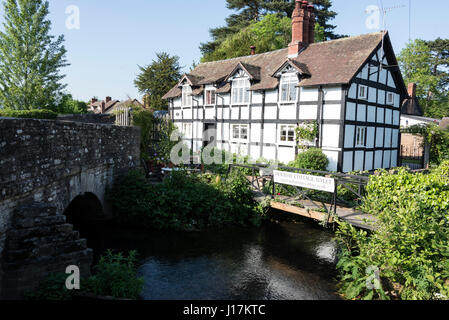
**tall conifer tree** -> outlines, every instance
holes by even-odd
[[[57,37],[50,35],[51,23],[47,18],[49,11],[49,2],[42,0],[4,0],[4,18],[3,29],[0,33],[0,105],[6,108],[19,110],[42,109],[55,109],[61,99],[63,89],[67,86],[60,82],[65,76],[60,73],[60,69],[68,65],[66,58],[66,50],[63,44],[64,36]]]

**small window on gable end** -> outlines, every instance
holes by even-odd
[[[387,104],[389,105],[393,105],[394,103],[394,94],[390,92],[388,92],[387,95]]]
[[[182,88],[182,106],[183,106],[187,107],[192,106],[192,100],[193,102],[192,95],[192,88],[188,85],[184,85]]]
[[[358,98],[361,99],[367,99],[368,97],[368,87],[363,85],[359,85],[359,93]]]

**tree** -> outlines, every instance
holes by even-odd
[[[66,50],[63,45],[64,39],[62,35],[56,38],[50,34],[51,23],[47,18],[49,11],[49,1],[37,0],[4,0],[3,4],[5,14],[4,31],[0,33],[0,105],[6,108],[19,110],[42,109],[54,110],[61,99],[61,92],[67,86],[60,81],[66,76],[59,73],[60,69],[69,65],[66,60]]]
[[[432,58],[432,72],[434,76],[440,77],[440,82],[438,88],[443,92],[447,93],[449,90],[449,39],[443,39],[439,38],[435,40],[427,42]]]
[[[249,49],[251,45],[255,45],[258,52],[266,52],[283,48],[291,41],[291,19],[286,17],[281,18],[278,15],[270,14],[264,17],[260,22],[252,22],[250,25],[239,32],[229,37],[218,47],[211,53],[207,54],[203,57],[202,62],[213,61],[245,56],[249,54]]]
[[[164,53],[156,53],[157,60],[153,60],[151,64],[145,67],[138,66],[141,72],[134,82],[140,93],[145,94],[146,98],[146,105],[147,105],[154,109],[167,109],[166,101],[162,100],[162,97],[181,79],[181,67],[179,63],[179,56],[171,56],[167,53],[163,52]]]
[[[424,110],[425,115],[429,117],[440,118],[445,116],[449,116],[449,107],[447,91],[444,88],[444,82],[447,81],[447,75],[440,71],[440,66],[436,61],[435,56],[432,52],[430,46],[424,41],[419,39],[409,43],[402,51],[398,57],[399,64],[405,80],[408,83],[413,82],[417,84],[417,96]]]
[[[226,20],[226,26],[212,29],[210,31],[212,41],[200,44],[200,49],[204,57],[214,52],[226,40],[255,22],[262,20],[265,15],[272,13],[276,14],[282,17],[286,17],[291,18],[292,13],[295,6],[295,0],[227,0],[227,8],[237,11],[237,14],[230,15]],[[316,13],[317,23],[324,28],[324,40],[342,37],[332,32],[336,27],[328,23],[330,20],[334,19],[337,13],[330,10],[332,4],[330,0],[313,0],[316,8]]]
[[[55,111],[59,113],[60,114],[83,114],[88,112],[88,107],[86,103],[82,101],[74,100],[71,94],[64,94],[61,99],[61,101],[57,107]]]

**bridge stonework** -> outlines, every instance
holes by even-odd
[[[65,223],[64,211],[73,199],[86,193],[95,194],[106,209],[105,196],[106,188],[112,184],[115,178],[140,165],[140,130],[135,127],[122,127],[111,125],[82,123],[62,121],[0,118],[0,297],[15,297],[26,289],[36,285],[35,278],[60,269],[64,265],[83,263],[81,269],[87,272],[92,253],[86,246],[85,240],[80,240],[79,235],[72,226]],[[34,273],[36,277],[30,278],[25,273]]]

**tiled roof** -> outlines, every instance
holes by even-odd
[[[311,86],[335,84],[348,84],[379,45],[382,40],[382,32],[363,35],[318,43],[311,44],[295,58],[290,61],[304,74],[310,75],[303,78],[298,86]],[[195,85],[214,84],[218,85],[218,93],[229,92],[230,88],[229,83],[223,82],[234,70],[240,63],[255,79],[250,90],[266,90],[278,88],[279,80],[272,75],[288,60],[288,48],[270,52],[225,60],[199,64],[188,76],[189,78],[195,77],[202,80],[197,81]],[[177,97],[181,95],[181,89],[175,85],[163,98],[168,99]]]

